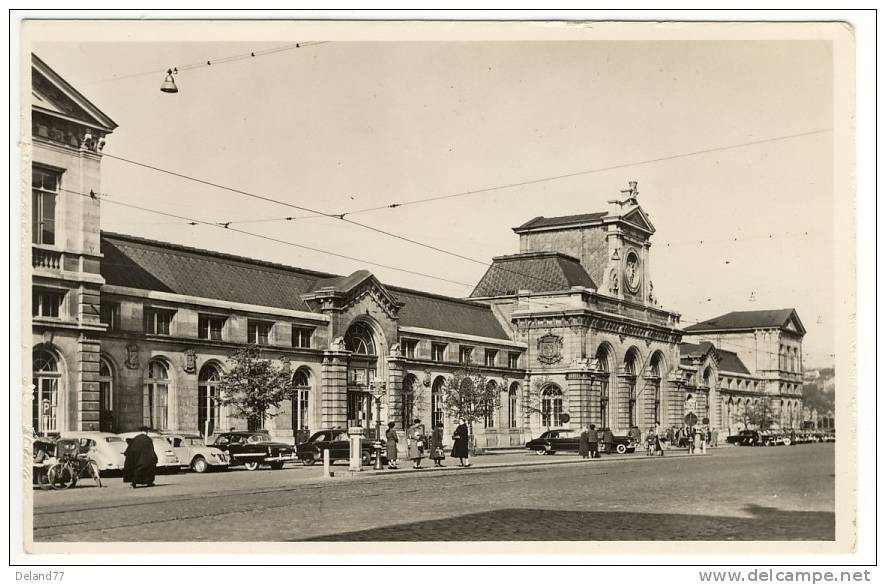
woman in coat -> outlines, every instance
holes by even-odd
[[[396,431],[394,430],[395,422],[388,422],[388,427],[386,433],[386,450],[388,462],[388,469],[398,469],[398,439]]]
[[[408,457],[413,463],[413,469],[419,469],[421,466],[421,461],[424,456],[424,451],[426,447],[426,441],[424,427],[421,423],[420,419],[415,418],[412,426],[408,429],[407,438],[407,443]]]
[[[464,419],[459,419],[458,422],[459,423],[453,435],[454,444],[451,452],[451,456],[460,460],[460,466],[467,467],[471,465],[469,457],[468,441],[469,439],[469,431]]]
[[[156,467],[158,459],[154,450],[152,438],[147,437],[148,427],[141,427],[141,434],[137,435],[131,439],[124,453],[125,459],[123,473],[123,483],[130,483],[133,489],[140,485],[154,486]]]
[[[434,462],[434,467],[443,467],[442,461],[445,457],[444,451],[443,430],[443,423],[439,421],[433,429],[429,441],[429,456]]]
[[[588,459],[590,452],[590,448],[589,433],[587,429],[584,429],[580,435],[579,440],[579,454],[582,459]]]

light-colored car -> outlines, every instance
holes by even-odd
[[[178,473],[182,464],[173,449],[171,444],[161,434],[154,432],[149,432],[148,435],[152,440],[155,453],[157,456],[157,473]],[[137,431],[118,434],[127,443],[134,437],[142,433]]]
[[[127,445],[124,439],[117,435],[105,432],[89,431],[64,431],[60,433],[60,438],[77,439],[80,444],[80,452],[87,455],[96,462],[101,473],[122,471],[124,463],[124,452]]]
[[[182,466],[190,468],[199,474],[210,470],[227,469],[230,465],[230,460],[227,454],[217,448],[205,445],[203,439],[199,434],[181,433],[171,433],[163,432],[162,435],[171,445]]]

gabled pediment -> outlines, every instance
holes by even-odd
[[[390,318],[395,319],[403,303],[394,298],[387,289],[373,274],[366,270],[358,270],[350,275],[319,280],[313,290],[302,295],[303,299],[311,306],[319,310],[344,310],[352,306],[367,296],[371,297],[374,301]]]
[[[803,335],[805,335],[806,331],[795,310],[791,310],[791,312],[783,327],[785,330]]]
[[[32,53],[32,110],[72,122],[76,122],[106,132],[110,132],[117,127],[116,123],[40,59]]]
[[[655,232],[655,229],[650,220],[648,215],[643,211],[641,207],[637,206],[621,217],[622,221],[651,234]]]

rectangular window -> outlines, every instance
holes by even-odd
[[[145,333],[155,335],[170,335],[170,326],[173,314],[172,311],[160,309],[145,309]]]
[[[36,168],[32,168],[32,242],[36,244],[46,244],[51,245],[55,244],[56,223],[55,219],[56,209],[56,200],[59,190],[59,173]]]
[[[485,351],[485,365],[491,367],[496,366],[497,350],[487,349]]]
[[[272,325],[272,323],[261,321],[248,320],[248,344],[267,345],[269,342],[269,337]]]
[[[292,346],[299,348],[311,348],[311,337],[314,330],[310,328],[298,327],[292,327]]]
[[[415,358],[418,344],[418,340],[405,339],[401,339],[401,350],[404,356],[408,358]]]
[[[508,357],[508,367],[514,369],[518,368],[520,354],[517,352],[509,352]]]
[[[59,318],[61,313],[61,307],[64,296],[62,292],[43,289],[34,289],[32,297],[32,316],[37,317]]]
[[[463,364],[467,364],[472,362],[473,347],[467,346],[461,346],[459,349],[459,362]]]
[[[222,332],[226,319],[223,317],[207,315],[200,315],[198,318],[198,335],[200,339],[219,341],[222,340]]]
[[[445,359],[445,354],[447,345],[445,344],[432,343],[432,361],[443,362]]]
[[[119,330],[119,313],[120,305],[117,303],[111,303],[105,302],[101,304],[100,311],[100,318],[102,323],[106,325],[109,332]]]

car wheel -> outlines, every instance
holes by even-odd
[[[306,457],[301,459],[302,463],[307,466],[311,466],[315,464],[317,460],[315,457],[311,456],[312,457]]]
[[[252,461],[248,461],[244,463],[245,468],[250,471],[254,471],[258,469],[260,464],[259,461],[254,460]]]
[[[198,473],[202,473],[206,472],[209,468],[209,466],[205,459],[201,456],[197,456],[193,461],[191,466],[194,471]]]
[[[535,452],[537,455],[545,455],[547,452],[547,450],[543,448],[537,448],[536,447]]]
[[[274,470],[278,470],[283,469],[284,465],[284,461],[281,461],[277,462],[269,463],[270,468]]]
[[[618,444],[615,449],[618,454],[625,454],[627,450],[627,447],[623,444]]]
[[[372,456],[370,452],[368,451],[362,451],[361,454],[361,464],[364,466],[370,466],[372,461]]]

